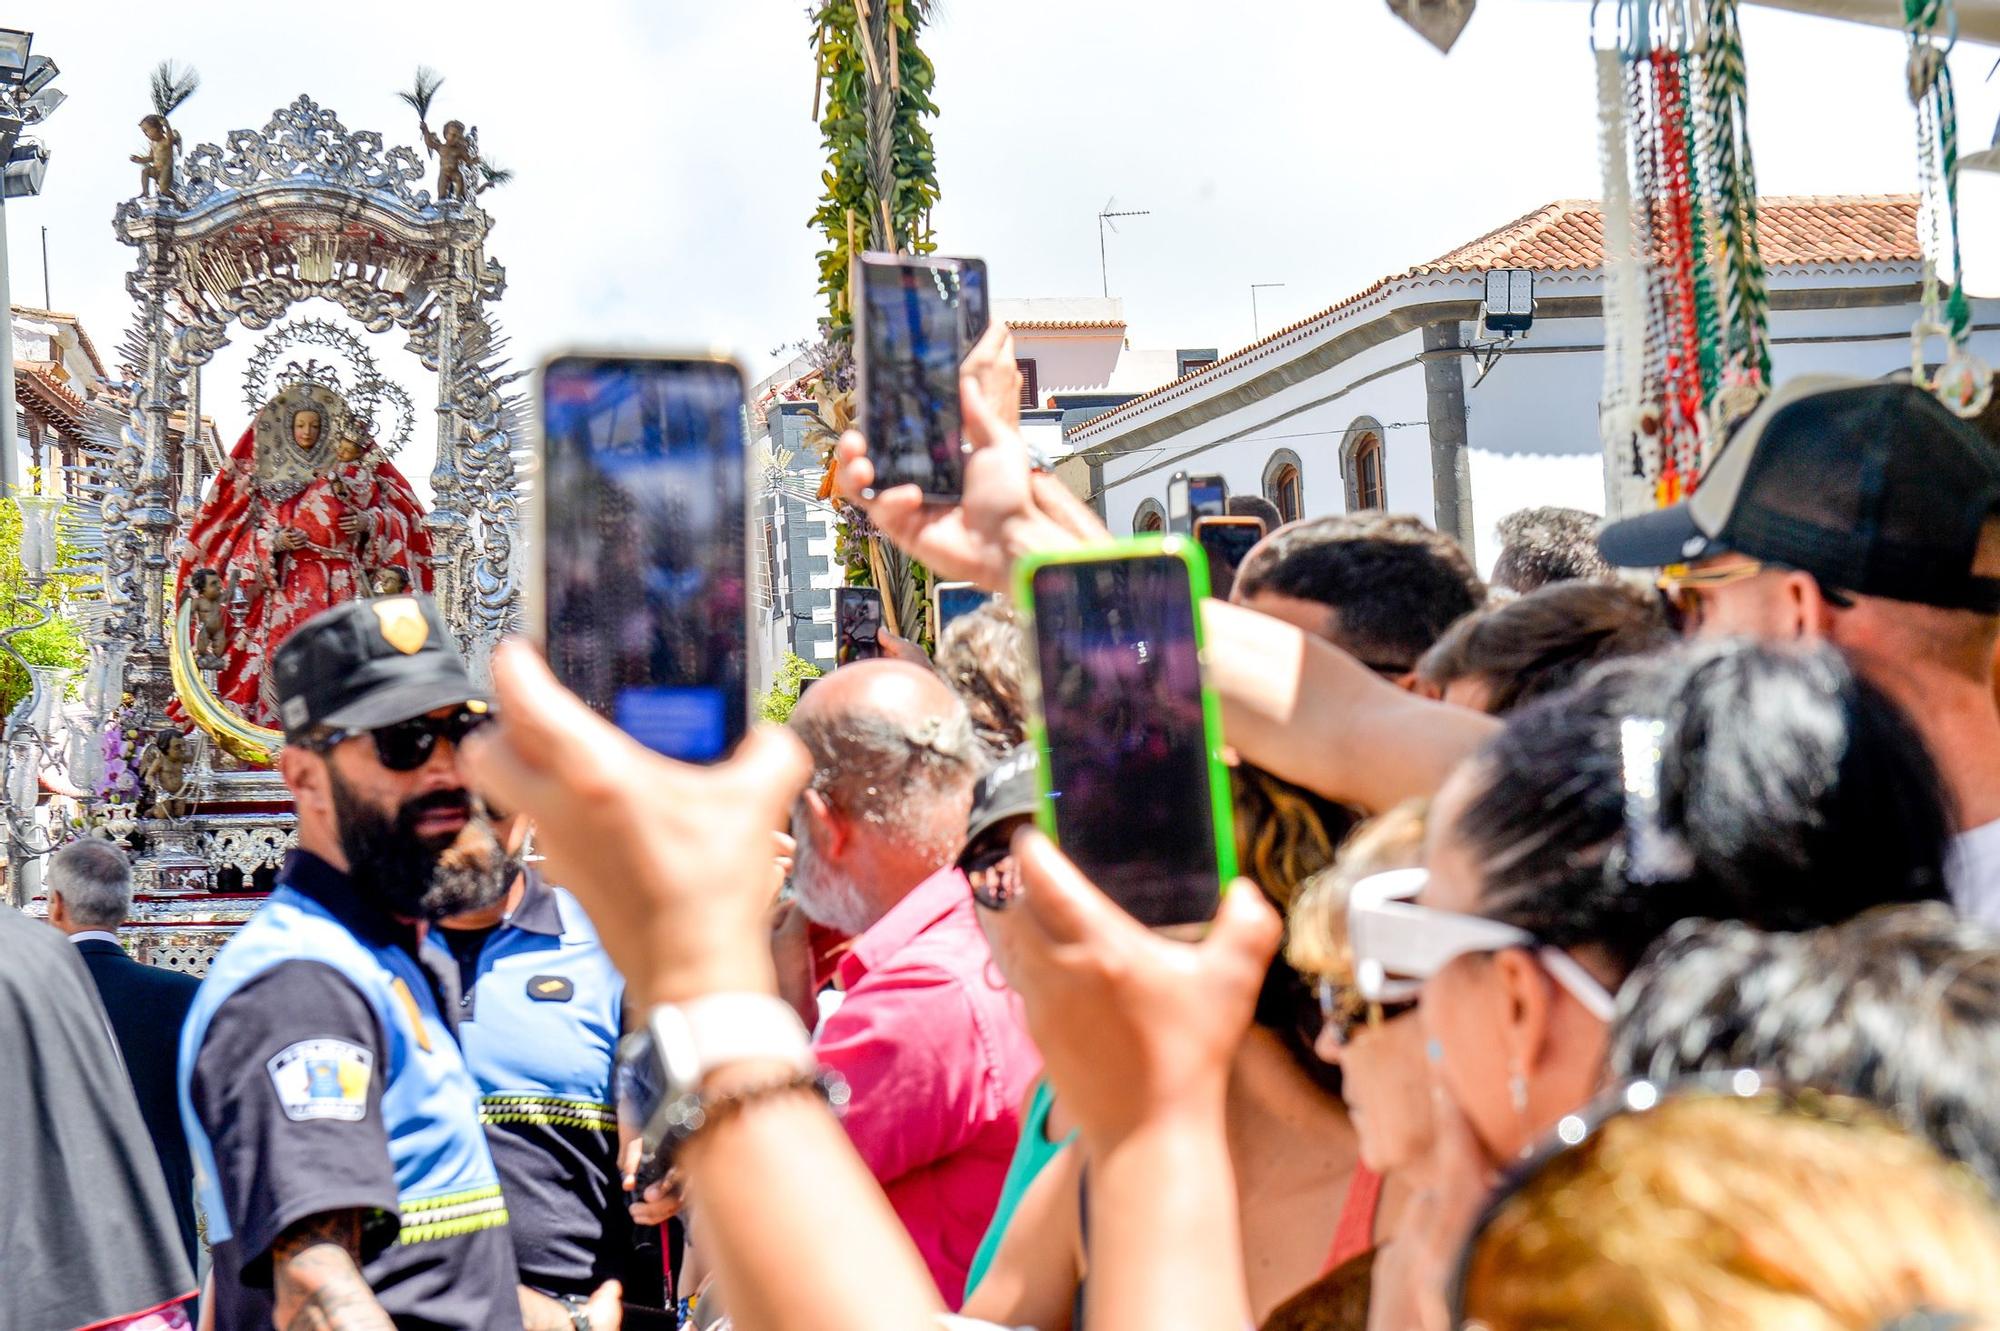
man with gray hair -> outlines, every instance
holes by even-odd
[[[176,1064],[181,1029],[200,983],[194,976],[134,961],[119,944],[116,933],[129,914],[132,894],[129,863],[124,852],[112,841],[88,837],[67,845],[52,856],[45,871],[49,922],[70,937],[97,987],[168,1186],[169,1197],[191,1265],[197,1263],[198,1251],[194,1217],[192,1164],[178,1107]]]
[[[799,701],[789,724],[812,753],[816,773],[794,809],[795,864],[792,880],[799,906],[812,920],[853,937],[834,975],[845,996],[814,1037],[819,1061],[846,1077],[852,1093],[844,1125],[924,1257],[945,1301],[955,1310],[962,1302],[966,1273],[994,1211],[1019,1132],[1019,1108],[1040,1065],[1016,998],[997,977],[965,877],[952,862],[965,834],[972,789],[986,761],[963,704],[933,672],[901,662],[878,660],[847,665],[827,676]]]

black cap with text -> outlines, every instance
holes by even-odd
[[[1602,555],[1615,567],[1655,567],[1686,563],[1729,552],[1812,574],[1828,587],[1852,593],[1988,614],[2000,613],[2000,580],[1976,568],[1982,527],[2000,513],[2000,455],[1973,426],[1955,416],[1933,396],[1911,385],[1805,375],[1780,387],[1734,430],[1685,502],[1607,525],[1599,538]]]
[[[471,702],[484,706],[488,699],[470,680],[436,604],[428,596],[400,595],[357,600],[336,605],[306,621],[280,645],[273,659],[280,718],[287,738],[294,741],[320,728],[360,730],[392,725],[444,707]]]

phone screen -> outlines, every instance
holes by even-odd
[[[1217,474],[1190,476],[1188,490],[1190,511],[1193,518],[1224,516],[1226,512],[1227,488],[1223,477]]]
[[[1164,555],[1045,565],[1033,574],[1032,600],[1050,789],[1057,838],[1065,852],[1103,891],[1141,922],[1153,927],[1209,921],[1218,907],[1220,884],[1192,593],[1186,564]]]
[[[836,628],[835,643],[835,666],[880,657],[883,653],[879,638],[883,622],[882,600],[878,589],[864,587],[838,587],[833,592]]]
[[[964,352],[959,270],[955,266],[864,258],[861,267],[860,423],[875,471],[874,492],[913,482],[930,497],[954,500],[962,491],[963,463],[959,374]]]
[[[544,640],[551,668],[563,683],[645,746],[681,760],[703,762],[724,756],[747,729],[746,480],[745,401],[740,372],[730,363],[693,360],[569,357],[552,362],[544,374]]]
[[[937,597],[938,619],[937,630],[940,634],[954,620],[978,608],[992,599],[991,594],[971,583],[943,583],[936,588]]]
[[[1255,519],[1223,519],[1203,519],[1196,523],[1195,534],[1208,559],[1212,595],[1218,599],[1228,599],[1238,569],[1247,555],[1264,537],[1263,524]]]
[[[965,258],[959,261],[961,273],[961,304],[965,334],[965,345],[968,350],[984,336],[990,324],[990,309],[986,262],[982,259]]]

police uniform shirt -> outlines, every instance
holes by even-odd
[[[523,1284],[549,1294],[586,1296],[605,1280],[623,1277],[633,1237],[617,1161],[618,1135],[612,1084],[624,989],[583,909],[567,891],[547,885],[530,867],[520,903],[490,932],[433,931],[427,947],[448,947],[470,974],[459,1010],[458,1035],[481,1093],[480,1113],[506,1195],[511,1233]]]
[[[362,1274],[399,1328],[508,1328],[521,1326],[505,1204],[476,1116],[476,1089],[442,1013],[435,977],[420,962],[416,932],[361,895],[343,874],[311,854],[294,852],[267,903],[217,956],[182,1034],[181,1102],[213,1250],[217,1326],[225,1330],[272,1325],[272,1245],[289,1226],[318,1213],[363,1212]],[[449,982],[443,997],[455,1003],[457,985]]]

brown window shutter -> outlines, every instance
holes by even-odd
[[[1040,407],[1037,362],[1033,359],[1023,359],[1016,362],[1022,375],[1021,404],[1022,410],[1033,410]]]

